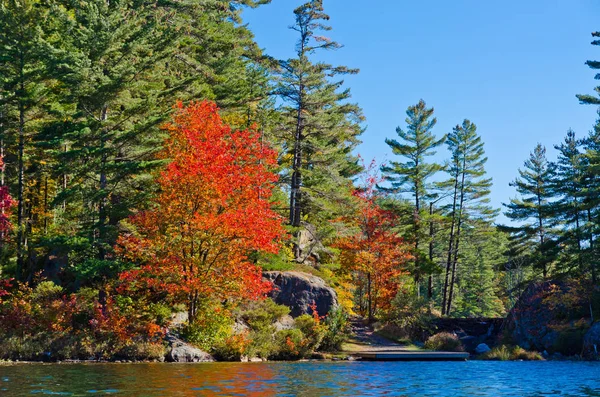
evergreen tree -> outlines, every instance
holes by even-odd
[[[341,208],[350,199],[351,185],[349,178],[361,171],[357,159],[352,152],[359,142],[358,137],[362,131],[360,126],[363,116],[357,105],[348,102],[350,95],[349,89],[340,90],[344,81],[330,81],[332,77],[359,72],[343,66],[333,66],[322,62],[314,63],[310,60],[310,55],[319,50],[331,50],[340,48],[340,44],[318,34],[332,29],[322,22],[330,18],[324,12],[321,0],[313,0],[295,9],[295,23],[291,28],[299,34],[295,58],[279,62],[278,82],[275,92],[283,101],[282,115],[283,119],[279,133],[285,154],[283,160],[283,182],[289,185],[289,224],[295,229],[296,239],[300,234],[299,229],[303,221],[315,225],[317,234],[310,237],[319,240],[333,230],[327,221],[342,213]],[[300,253],[300,243],[295,242],[295,256],[297,261],[303,262],[309,253]]]
[[[473,228],[465,229],[463,240],[464,246],[461,256],[462,268],[461,276],[457,282],[455,314],[461,317],[499,317],[505,314],[504,305],[499,297],[500,293],[500,280],[497,269],[507,261],[504,253],[507,240],[507,236],[486,222],[476,222]]]
[[[447,139],[447,144],[451,154],[451,160],[447,171],[451,178],[442,185],[450,191],[452,202],[449,207],[450,229],[449,235],[442,303],[442,314],[450,315],[452,308],[452,303],[458,270],[458,266],[461,243],[461,232],[465,223],[479,221],[490,221],[496,212],[489,207],[489,195],[492,182],[491,178],[486,178],[485,165],[487,161],[484,150],[484,144],[476,130],[476,125],[465,119],[462,125],[457,125]]]
[[[600,86],[597,86],[594,90],[598,96],[587,94],[580,94],[576,96],[582,104],[587,104],[600,105]],[[588,60],[585,64],[593,70],[600,70],[600,61],[596,61]],[[592,32],[592,36],[595,39],[590,43],[595,46],[600,46],[600,32]],[[595,76],[596,80],[600,79],[600,73]]]
[[[0,151],[7,163],[6,171],[9,178],[5,180],[3,171],[2,184],[8,183],[17,191],[13,196],[17,200],[16,245],[17,261],[16,276],[18,280],[24,277],[24,268],[28,244],[27,233],[29,221],[27,210],[26,190],[29,178],[26,174],[32,139],[43,118],[40,108],[43,102],[47,100],[48,88],[45,83],[48,79],[48,72],[43,61],[48,54],[49,46],[44,29],[48,27],[48,7],[38,1],[30,0],[8,0],[0,2],[0,107],[2,131]]]
[[[555,199],[553,207],[553,216],[563,227],[559,241],[562,246],[560,265],[563,267],[557,270],[564,272],[570,272],[576,268],[581,272],[585,272],[584,249],[584,225],[585,221],[584,212],[584,158],[581,152],[582,141],[577,139],[574,131],[569,130],[563,143],[554,146],[559,155],[555,164],[556,172],[552,182]]]
[[[169,55],[176,34],[169,25],[170,13],[153,5],[140,2],[94,0],[85,2],[65,1],[57,10],[61,22],[63,47],[59,64],[59,80],[62,85],[61,107],[57,109],[56,122],[47,128],[45,137],[58,160],[57,173],[65,178],[62,189],[55,199],[56,204],[65,204],[58,214],[66,226],[61,231],[72,237],[73,229],[88,242],[87,259],[104,261],[116,239],[118,222],[128,216],[133,208],[141,208],[151,192],[148,183],[151,179],[149,173],[159,162],[153,159],[153,153],[162,145],[162,137],[157,128],[167,115],[174,101],[169,81],[163,77],[161,64]],[[78,249],[82,251],[81,241],[77,239]]]
[[[521,224],[511,229],[516,239],[523,243],[532,242],[535,246],[532,262],[533,267],[542,271],[543,278],[547,279],[549,268],[555,256],[553,248],[554,243],[552,230],[554,223],[552,216],[552,186],[553,170],[546,157],[546,149],[539,142],[524,164],[525,169],[519,169],[519,177],[509,185],[517,188],[520,198],[511,199],[509,204],[504,204],[507,209],[505,214],[508,218]]]
[[[382,167],[382,171],[387,181],[391,183],[390,190],[396,193],[410,193],[414,200],[414,211],[411,222],[413,227],[411,239],[414,243],[414,267],[411,273],[415,276],[417,294],[419,297],[419,281],[422,275],[432,273],[427,259],[423,242],[426,238],[423,222],[423,213],[428,210],[424,208],[424,202],[430,195],[430,178],[437,172],[442,169],[441,165],[434,162],[427,162],[428,157],[435,155],[435,148],[442,144],[446,138],[437,139],[431,131],[437,121],[433,116],[434,108],[427,108],[425,101],[421,100],[415,105],[410,106],[406,112],[407,130],[397,127],[396,132],[400,140],[386,139],[386,143],[390,146],[394,154],[407,160],[403,162],[391,161],[389,165]]]

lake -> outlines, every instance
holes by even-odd
[[[295,396],[372,396],[377,395],[400,396],[537,396],[557,395],[562,396],[600,396],[600,362],[508,362],[468,361],[463,362],[321,362],[275,363],[151,364],[21,364],[0,366],[0,396],[58,395],[73,396],[111,395],[134,396],[268,396],[272,395]]]

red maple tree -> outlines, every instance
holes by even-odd
[[[380,207],[377,202],[376,186],[380,181],[376,173],[376,163],[372,162],[363,173],[361,186],[354,191],[354,195],[359,201],[358,211],[347,218],[347,221],[356,226],[359,231],[355,234],[338,240],[337,246],[341,249],[340,260],[343,269],[353,274],[354,282],[362,299],[366,304],[366,313],[371,321],[377,311],[388,309],[401,284],[401,276],[406,274],[405,265],[411,258],[409,245],[393,230],[397,221],[395,214]]]
[[[270,288],[270,284],[263,282],[260,269],[247,258],[251,251],[274,252],[278,250],[278,240],[284,233],[280,217],[273,211],[269,200],[277,177],[270,169],[276,165],[276,152],[263,144],[256,130],[233,131],[221,121],[216,104],[205,101],[184,106],[180,103],[171,123],[163,128],[170,134],[159,157],[171,161],[158,177],[160,192],[154,201],[155,207],[131,217],[132,230],[118,239],[117,250],[125,260],[140,264],[141,268],[121,274],[122,288],[169,294],[172,300],[187,303],[190,322],[194,320],[201,301],[208,298],[223,300],[250,299],[262,297]]]

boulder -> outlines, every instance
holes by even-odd
[[[521,296],[518,302],[508,315],[507,320],[507,328],[516,344],[527,350],[547,351],[554,352],[560,334],[551,327],[556,323],[558,317],[562,315],[563,308],[555,306],[550,306],[547,299],[551,294],[558,294],[565,293],[569,287],[566,284],[559,281],[546,281],[548,282],[530,284],[525,290]]]
[[[588,359],[596,359],[600,358],[600,322],[595,322],[592,326],[587,332],[584,337],[583,346],[583,356]]]
[[[214,362],[215,360],[211,355],[186,343],[172,335],[168,335],[166,339],[169,343],[169,349],[166,358],[168,362],[186,363],[197,362]]]
[[[476,347],[475,352],[478,354],[483,354],[488,352],[492,350],[491,349],[487,344],[483,343],[481,343]]]
[[[273,325],[276,331],[287,330],[294,328],[295,325],[295,321],[293,317],[289,315],[285,315],[276,321]]]
[[[304,272],[290,271],[283,272],[277,271],[262,272],[264,279],[273,283],[274,287],[269,296],[278,304],[288,306],[292,317],[297,317],[303,314],[312,314],[311,306],[314,304],[319,315],[326,315],[331,311],[338,307],[337,296],[335,291],[326,284],[324,280],[318,277]]]

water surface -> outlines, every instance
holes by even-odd
[[[267,396],[275,395],[292,396],[498,396],[600,396],[600,362],[498,362],[469,361],[465,362],[322,362],[276,363],[148,364],[19,364],[0,367],[0,396],[59,395],[74,396],[114,395],[119,396]]]

